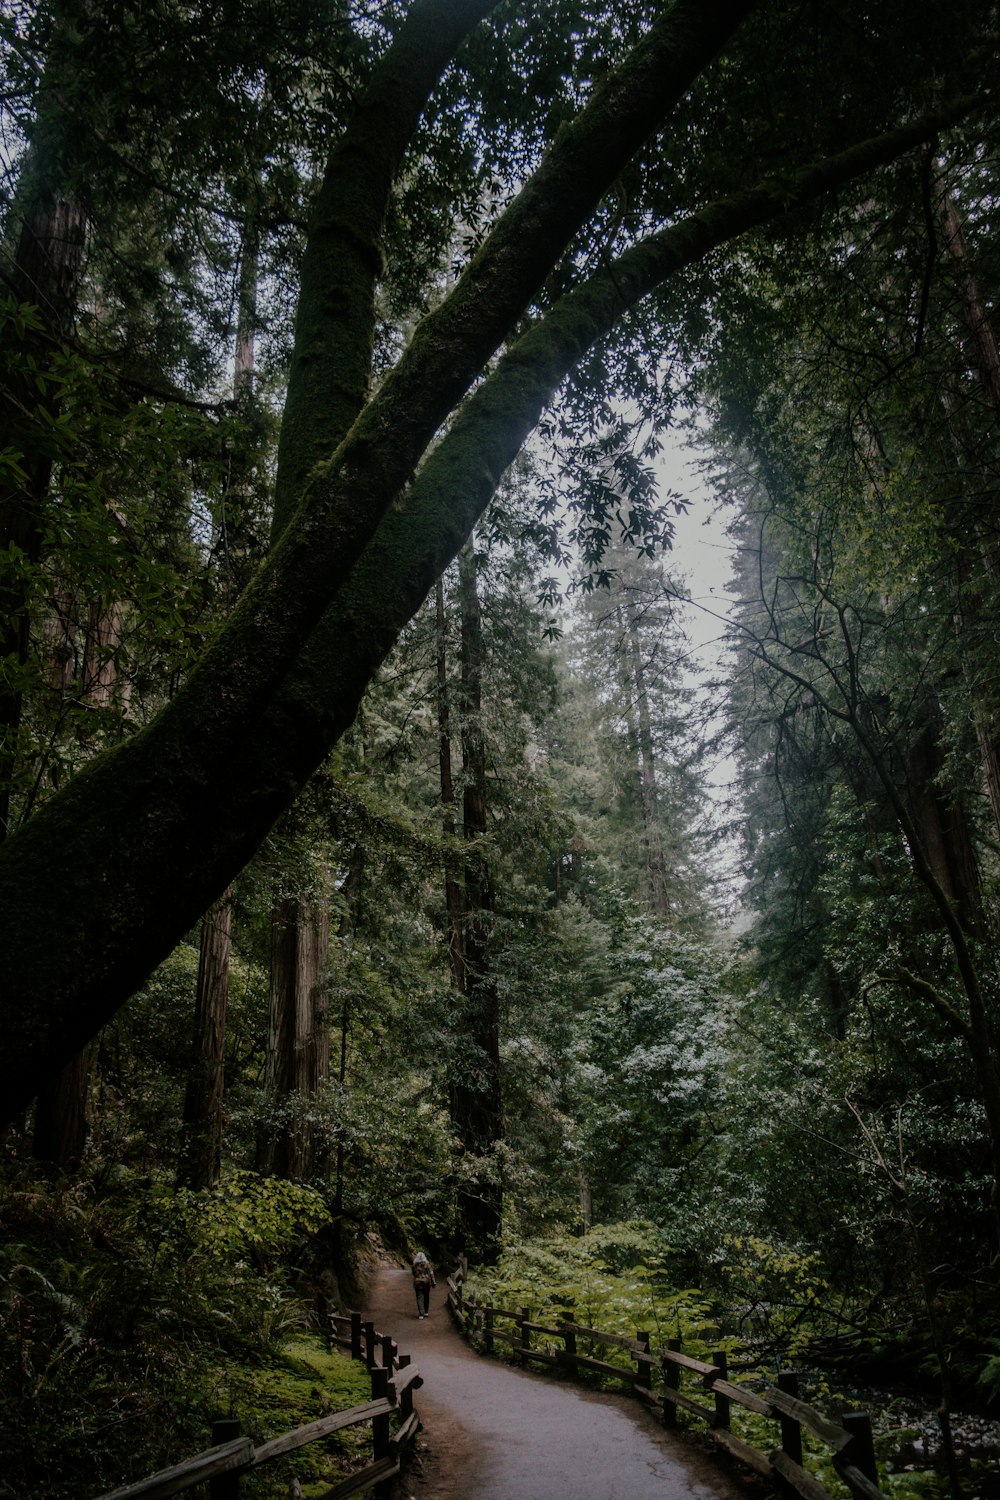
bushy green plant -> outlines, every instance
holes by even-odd
[[[141,1477],[203,1448],[216,1415],[238,1415],[250,1430],[276,1432],[296,1426],[305,1401],[309,1420],[340,1402],[339,1383],[331,1390],[326,1365],[317,1378],[315,1362],[326,1358],[318,1345],[302,1378],[306,1395],[283,1414],[280,1378],[271,1396],[267,1421],[254,1414],[255,1381],[268,1385],[267,1370],[286,1368],[282,1345],[307,1322],[307,1308],[289,1287],[288,1256],[329,1217],[318,1193],[241,1173],[217,1194],[171,1193],[162,1185],[123,1170],[54,1183],[11,1166],[0,1181],[0,1211],[4,1247],[0,1252],[0,1425],[5,1437],[5,1478],[15,1494],[45,1493],[49,1500],[64,1500]]]
[[[656,1345],[679,1336],[689,1353],[704,1353],[708,1346],[702,1332],[712,1312],[710,1303],[699,1290],[670,1285],[669,1250],[657,1227],[640,1221],[628,1221],[620,1224],[599,1226],[578,1237],[569,1235],[521,1243],[505,1251],[495,1269],[474,1272],[467,1285],[468,1292],[481,1300],[515,1310],[527,1305],[536,1321],[553,1322],[559,1317],[633,1338],[637,1330],[648,1331]],[[627,1364],[624,1354],[610,1346],[600,1357]]]

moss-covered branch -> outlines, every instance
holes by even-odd
[[[375,321],[375,290],[382,267],[384,226],[393,185],[431,93],[463,38],[500,0],[417,0],[368,84],[347,130],[331,151],[314,207],[302,264],[293,351],[281,428],[272,525],[275,536],[284,529],[301,497],[307,478],[318,461],[329,458],[356,418],[369,394]]]

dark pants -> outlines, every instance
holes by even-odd
[[[431,1282],[414,1282],[418,1314],[429,1314],[429,1298]]]

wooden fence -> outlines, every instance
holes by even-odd
[[[374,1326],[355,1313],[346,1318],[335,1314],[330,1320],[333,1342],[367,1364],[371,1376],[372,1398],[371,1402],[325,1416],[256,1447],[248,1436],[240,1435],[238,1422],[217,1422],[212,1431],[212,1447],[172,1467],[103,1495],[102,1500],[166,1500],[206,1482],[211,1500],[239,1500],[241,1476],[277,1458],[347,1428],[371,1422],[372,1460],[366,1467],[353,1473],[324,1493],[323,1500],[338,1500],[385,1483],[400,1471],[402,1451],[414,1440],[420,1425],[413,1404],[413,1391],[423,1383],[408,1355],[401,1355],[391,1337],[377,1333]],[[291,1494],[297,1493],[297,1484],[293,1481]],[[393,1433],[393,1417],[399,1420]]]
[[[621,1380],[629,1391],[660,1411],[665,1427],[675,1427],[679,1410],[704,1422],[717,1446],[770,1481],[780,1494],[801,1496],[805,1500],[831,1500],[829,1493],[803,1466],[803,1428],[829,1447],[834,1470],[858,1500],[886,1500],[879,1488],[870,1421],[865,1413],[854,1413],[834,1422],[798,1398],[798,1378],[791,1370],[777,1376],[777,1385],[759,1395],[730,1381],[726,1352],[714,1352],[709,1363],[683,1354],[678,1340],[670,1340],[665,1349],[652,1350],[650,1333],[638,1331],[633,1339],[559,1318],[554,1325],[531,1320],[527,1306],[515,1312],[465,1296],[461,1271],[448,1278],[448,1304],[463,1334],[481,1340],[486,1353],[493,1354],[498,1344],[508,1347],[520,1363],[536,1362],[553,1367],[573,1378],[586,1369]],[[778,1423],[781,1446],[766,1453],[731,1432],[731,1409],[735,1405]],[[616,1363],[582,1351],[602,1347],[622,1351],[629,1364]],[[532,1341],[541,1336],[548,1348]],[[691,1394],[692,1377],[697,1383]]]

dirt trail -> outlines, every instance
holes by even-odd
[[[418,1366],[425,1382],[414,1399],[423,1424],[418,1463],[411,1469],[403,1492],[420,1500],[746,1500],[748,1492],[712,1458],[673,1438],[634,1399],[586,1392],[477,1354],[458,1336],[447,1310],[443,1286],[432,1291],[431,1317],[418,1321],[409,1271],[382,1265],[373,1277],[366,1314],[381,1332],[390,1333]]]

